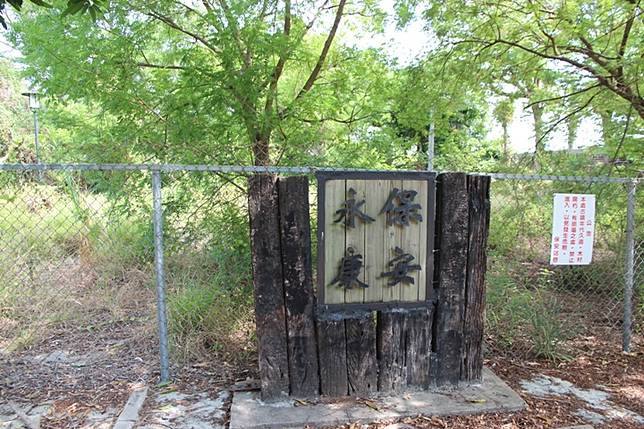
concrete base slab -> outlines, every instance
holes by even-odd
[[[527,404],[504,382],[491,371],[485,367],[482,383],[452,390],[418,391],[401,393],[397,396],[379,396],[363,400],[352,398],[340,398],[333,402],[321,400],[314,403],[290,400],[274,403],[264,403],[259,398],[259,392],[235,392],[232,403],[229,429],[272,429],[295,428],[338,425],[349,423],[368,423],[380,420],[421,415],[459,415],[498,412],[511,412],[523,410]]]

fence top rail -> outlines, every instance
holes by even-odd
[[[553,175],[522,174],[504,173],[487,173],[482,172],[478,173],[470,173],[475,174],[485,175],[497,180],[525,180],[560,181],[592,183],[638,183],[642,181],[642,178],[625,178],[602,176],[575,176]]]
[[[60,163],[46,164],[4,164],[0,163],[0,171],[117,171],[156,171],[165,172],[190,171],[228,173],[275,173],[298,174],[309,174],[321,171],[366,171],[383,172],[394,171],[398,172],[405,171],[414,171],[412,170],[380,170],[360,168],[323,167],[311,166],[252,166],[230,165],[197,165],[175,164],[100,164],[82,163],[64,164]]]
[[[21,164],[12,164],[0,163],[0,171],[155,171],[166,172],[189,171],[224,173],[257,173],[310,174],[322,171],[362,171],[385,172],[392,171],[403,172],[416,170],[394,170],[311,166],[252,166],[230,165],[196,165],[174,164],[110,164],[76,163]],[[601,176],[594,177],[586,176],[573,176],[499,173],[473,172],[469,174],[488,176],[496,180],[538,180],[595,183],[633,183],[637,184],[643,181],[643,178],[621,178]]]

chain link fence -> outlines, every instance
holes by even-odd
[[[118,326],[137,323],[134,333],[156,350],[160,341],[161,379],[169,378],[168,352],[178,361],[216,355],[228,359],[252,359],[254,336],[248,230],[246,177],[253,173],[308,174],[311,180],[311,217],[316,215],[316,190],[312,167],[269,167],[145,165],[0,165],[0,350],[19,350],[66,329],[84,329],[110,336]],[[575,178],[493,175],[491,226],[489,242],[487,316],[487,344],[496,353],[557,358],[578,353],[576,341],[593,336],[614,339],[616,348],[624,331],[625,285],[632,284],[632,332],[642,335],[644,244],[642,207],[632,210],[632,271],[626,263],[630,245],[627,224],[629,193],[637,185],[625,179]],[[550,266],[549,261],[553,193],[594,193],[597,198],[595,246],[592,264],[585,266]]]
[[[154,278],[150,259],[153,243],[134,238],[148,235],[151,196],[139,193],[147,181],[139,171],[110,171],[104,172],[50,171],[45,175],[24,169],[0,172],[0,310],[0,346],[8,351],[30,346],[42,338],[52,334],[52,328],[93,330],[101,326],[113,325],[137,313],[145,312],[146,306],[132,310],[132,305],[147,301],[154,296],[145,286]],[[134,195],[143,195],[139,201]]]
[[[617,344],[624,336],[624,349],[630,347],[630,330],[625,328],[624,320],[633,320],[633,331],[641,334],[642,298],[641,282],[642,272],[641,258],[628,270],[626,254],[634,251],[632,241],[642,243],[642,228],[635,232],[627,220],[629,192],[635,188],[635,182],[597,178],[517,177],[500,175],[500,180],[492,181],[490,235],[488,248],[487,329],[489,346],[497,353],[511,354],[518,357],[537,356],[555,359],[578,355],[580,342],[612,340]],[[550,266],[553,197],[555,193],[595,194],[596,198],[595,233],[592,261],[589,265]],[[632,306],[624,307],[626,284],[632,289]],[[635,215],[641,223],[642,212],[641,208]],[[636,197],[633,190],[629,198]]]

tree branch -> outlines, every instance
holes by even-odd
[[[182,33],[192,37],[199,42],[204,46],[211,51],[216,54],[220,54],[222,52],[213,45],[207,41],[204,37],[197,34],[180,26],[174,21],[170,18],[155,12],[151,11],[149,12],[142,12],[147,15],[162,22],[168,26]]]
[[[602,58],[603,55],[594,51],[592,45],[584,36],[580,35],[579,38],[586,48],[584,49],[577,49],[577,51],[586,55],[590,58],[597,64],[603,68],[610,73],[614,75],[614,70],[610,66],[607,60]]]
[[[623,77],[623,61],[626,47],[634,21],[635,17],[635,12],[639,6],[639,0],[634,9],[632,14],[626,22],[624,30],[618,51],[618,56],[620,60],[620,63],[617,68],[616,72],[616,76],[619,78]]]
[[[609,170],[608,176],[610,176],[612,169],[615,164],[620,152],[626,137],[627,132],[630,126],[632,114],[632,105],[631,105],[628,112],[627,117],[626,123],[624,127],[620,141],[617,147],[610,165]]]
[[[135,65],[146,68],[164,69],[173,70],[186,70],[186,67],[182,66],[174,65],[165,65],[153,64],[145,62],[140,62]]]
[[[219,0],[219,4],[224,12],[228,26],[232,29],[233,37],[243,61],[245,70],[246,69],[250,68],[251,64],[250,51],[244,49],[243,43],[240,31],[235,17],[232,13],[231,9],[226,0]]]
[[[570,58],[559,55],[552,55],[538,51],[534,49],[524,46],[519,43],[499,38],[498,38],[491,42],[478,39],[474,39],[464,40],[458,43],[464,42],[484,44],[483,50],[492,47],[498,44],[502,44],[511,46],[545,59],[550,59],[556,61],[564,62],[585,71],[589,73],[594,77],[605,77],[592,67]]]
[[[304,85],[295,98],[295,101],[299,99],[310,90],[317,79],[323,66],[333,41],[340,23],[346,3],[346,0],[340,0],[333,24],[329,32],[316,64]]]
[[[634,93],[632,88],[612,73],[607,76],[600,73],[593,67],[573,59],[560,55],[551,55],[523,45],[517,42],[503,39],[499,37],[495,40],[491,41],[487,41],[479,39],[469,39],[456,42],[456,44],[467,43],[476,43],[484,45],[482,49],[487,49],[499,44],[508,45],[532,54],[538,57],[566,63],[588,73],[602,85],[622,98],[630,103],[644,120],[644,101],[640,95]]]
[[[208,14],[214,14],[214,11],[212,6],[209,2],[208,0],[202,0],[202,4],[203,4]]]
[[[359,122],[372,117],[372,114],[368,114],[363,116],[357,117],[355,116],[355,112],[352,112],[351,116],[345,119],[339,118],[327,117],[315,118],[317,119],[299,118],[298,116],[297,120],[307,123],[315,124],[316,123],[323,123],[329,121],[347,125],[351,125],[354,123]]]
[[[531,107],[536,104],[566,99],[586,92],[592,89],[602,86],[598,83],[588,87],[560,96],[544,99],[532,102],[525,106],[526,109]]]
[[[271,76],[268,92],[266,98],[265,108],[264,109],[265,121],[269,121],[270,114],[277,96],[277,88],[279,80],[283,72],[284,67],[287,60],[289,49],[288,43],[285,43],[280,53],[279,58]],[[291,0],[285,0],[285,11],[283,31],[283,35],[287,41],[288,40],[291,32]]]
[[[586,108],[591,104],[594,99],[600,92],[596,92],[596,93],[589,97],[589,98],[584,104],[570,112],[561,118],[554,122],[543,134],[536,143],[537,147],[544,139],[551,132],[560,124],[565,121],[572,116],[580,112]]]

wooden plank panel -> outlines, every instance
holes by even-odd
[[[379,373],[378,376],[378,391],[383,392],[397,392],[402,390],[406,384],[406,375],[407,373],[405,363],[406,352],[404,332],[404,317],[403,312],[399,311],[378,311],[377,332],[377,352]]]
[[[280,237],[280,226],[277,185],[276,177],[269,175],[256,175],[249,178],[249,208],[252,261],[256,327],[258,340],[259,365],[262,399],[274,399],[288,394],[289,389],[286,324]]]
[[[469,227],[465,313],[463,324],[463,361],[461,371],[461,379],[465,381],[480,381],[483,364],[483,354],[482,350],[483,340],[485,298],[485,277],[487,257],[486,252],[489,225],[490,205],[489,194],[490,178],[483,176],[468,176],[469,216]]]
[[[341,261],[344,255],[345,243],[345,228],[342,222],[336,223],[332,222],[336,219],[335,212],[342,207],[345,200],[345,180],[330,180],[325,183],[325,217],[324,221],[325,225],[324,229],[325,233],[324,242],[325,272],[324,276],[325,286],[324,298],[325,304],[344,303],[344,289],[337,284],[332,286],[329,285],[337,275]]]
[[[417,197],[418,201],[423,205],[423,222],[419,230],[419,244],[417,260],[423,265],[423,269],[418,274],[418,300],[423,302],[426,298],[427,282],[427,275],[429,268],[426,264],[428,247],[428,236],[427,230],[430,226],[429,221],[430,218],[428,196],[428,181],[420,181],[418,188],[419,193]],[[429,239],[434,240],[431,236]]]
[[[410,222],[410,225],[400,228],[401,232],[401,241],[399,245],[405,253],[408,253],[415,258],[410,264],[417,264],[423,261],[419,258],[420,238],[420,232],[427,220],[425,204],[421,204],[422,208],[421,213],[423,217],[423,222]],[[418,301],[419,292],[419,271],[411,271],[408,275],[414,279],[414,284],[401,284],[401,301]],[[402,182],[403,190],[419,190],[420,181],[410,181],[406,180]],[[413,201],[419,202],[419,196],[417,195]]]
[[[317,346],[314,323],[314,301],[312,279],[311,238],[308,197],[308,178],[304,176],[279,179],[279,206],[281,233],[282,265],[284,284],[288,341],[288,358],[290,389],[290,394],[299,398],[319,395],[319,386],[317,352]]]
[[[384,236],[384,270],[388,270],[391,268],[386,264],[397,256],[394,251],[395,247],[400,245],[402,236],[402,228],[394,224],[388,226],[386,225]],[[394,286],[385,286],[383,294],[383,301],[387,302],[394,301],[399,301],[401,298],[401,285],[399,284]],[[386,192],[387,196],[395,188],[402,189],[402,180],[390,180]],[[387,197],[386,196],[383,205],[384,205]],[[384,212],[381,216],[385,216]]]
[[[411,310],[405,315],[404,330],[406,348],[405,353],[407,385],[422,388],[428,388],[430,381],[431,361],[431,350],[433,311],[433,306],[428,309]]]
[[[364,268],[365,242],[365,236],[366,224],[356,217],[354,228],[346,228],[345,233],[345,249],[353,248],[355,253],[363,256],[363,265],[359,277],[362,282],[366,282],[366,272]],[[364,180],[346,180],[346,193],[345,200],[350,198],[349,194],[351,189],[356,191],[355,199],[357,204],[361,200],[366,200],[366,184]],[[345,303],[360,303],[364,302],[364,298],[365,292],[364,288],[345,289]],[[359,210],[366,214],[370,215],[363,206]]]
[[[377,374],[378,372],[376,354],[376,330],[374,313],[368,312],[362,317],[353,318],[345,320],[346,332],[346,346],[347,372],[349,395],[366,395],[377,391]]]
[[[384,290],[386,287],[387,279],[379,275],[385,270],[384,237],[383,232],[386,228],[386,219],[384,215],[378,215],[388,195],[389,190],[389,181],[385,180],[371,180],[366,182],[366,211],[376,220],[365,229],[365,255],[366,283],[370,286],[365,291],[364,302],[378,302],[382,301]]]
[[[347,365],[347,355],[345,329],[345,321],[339,318],[333,319],[321,319],[317,320],[318,338],[320,382],[320,389],[322,395],[335,397],[340,396],[346,396],[348,392]]]
[[[461,173],[447,173],[439,175],[438,181],[439,215],[440,223],[437,227],[440,235],[439,240],[440,249],[438,265],[439,274],[438,295],[436,320],[437,384],[457,384],[460,378],[460,372],[462,356],[462,338],[465,283],[466,277],[468,235],[468,204],[466,175]]]

